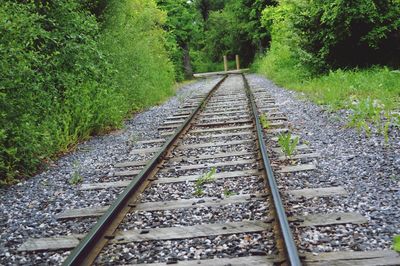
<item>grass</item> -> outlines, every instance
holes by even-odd
[[[270,123],[267,119],[265,114],[261,114],[259,118],[260,118],[260,122],[261,124],[264,129],[269,129],[270,127]]]
[[[214,166],[211,170],[204,174],[196,180],[195,185],[195,191],[193,194],[196,196],[203,196],[204,194],[203,185],[209,183],[211,183],[215,181],[216,168]]]
[[[384,67],[373,67],[368,69],[336,70],[323,75],[314,76],[303,66],[291,58],[290,53],[283,48],[270,51],[265,57],[257,59],[252,68],[259,73],[265,75],[272,80],[278,85],[286,88],[304,93],[307,98],[318,104],[327,106],[328,109],[332,111],[343,109],[351,109],[353,114],[349,118],[348,125],[365,131],[368,135],[372,125],[376,126],[378,132],[384,134],[387,143],[388,139],[388,130],[390,122],[396,126],[400,126],[400,119],[397,113],[400,108],[400,71],[391,69]]]
[[[299,142],[299,137],[292,138],[292,136],[290,132],[282,134],[281,133],[278,137],[278,144],[279,144],[281,149],[288,158],[290,158],[294,153]]]

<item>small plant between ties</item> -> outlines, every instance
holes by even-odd
[[[70,178],[69,182],[71,185],[76,185],[82,182],[83,181],[83,177],[81,176],[79,168],[79,164],[76,160],[73,164],[73,170],[74,168],[71,179]]]
[[[223,193],[225,197],[228,197],[236,195],[237,193],[228,189],[229,188],[224,188],[224,189]]]
[[[214,166],[210,171],[204,174],[196,180],[195,185],[195,191],[193,194],[196,196],[203,196],[204,194],[203,185],[209,183],[211,183],[215,181],[216,168]]]
[[[260,117],[260,122],[263,128],[265,129],[269,129],[270,127],[270,123],[267,119],[265,115],[266,114],[261,114]]]
[[[292,136],[290,132],[282,134],[280,134],[278,138],[278,144],[279,144],[282,151],[283,153],[284,151],[285,156],[289,158],[293,155],[299,142],[299,137],[292,138]]]

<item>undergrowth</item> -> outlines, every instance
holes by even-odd
[[[382,134],[387,142],[389,137],[388,135],[389,125],[400,126],[398,113],[400,104],[400,72],[391,70],[383,67],[374,67],[369,69],[359,70],[340,70],[332,71],[324,75],[314,76],[307,72],[307,69],[298,64],[282,51],[276,52],[272,51],[263,58],[258,60],[253,67],[258,72],[265,75],[272,80],[278,85],[290,89],[302,92],[310,99],[314,102],[321,105],[327,106],[330,111],[345,109],[351,110],[351,114],[349,117],[348,126],[355,127],[360,131],[364,131],[369,135],[371,131],[371,125],[378,129],[378,132]],[[284,59],[277,63],[282,55]]]
[[[0,30],[2,34],[0,44],[0,185],[14,183],[20,179],[36,173],[43,162],[70,150],[77,142],[121,126],[123,119],[132,112],[160,102],[174,93],[174,70],[164,47],[164,33],[161,27],[165,19],[165,14],[158,9],[153,0],[118,0],[108,1],[106,7],[94,13],[81,1],[17,1],[5,0],[0,7]]]

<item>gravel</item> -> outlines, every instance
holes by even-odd
[[[227,236],[220,236],[204,238],[197,238],[181,240],[165,241],[147,241],[125,245],[111,244],[102,252],[97,260],[97,265],[113,265],[117,262],[119,264],[132,263],[170,262],[179,260],[196,259],[223,258],[229,258],[243,256],[266,254],[271,254],[275,252],[274,236],[272,231],[267,231],[262,233],[240,234],[235,234]]]
[[[344,225],[321,227],[310,227],[302,228],[293,226],[301,251],[316,252],[347,250],[353,251],[390,249],[393,236],[400,233],[400,133],[398,128],[391,127],[389,145],[384,145],[384,138],[375,132],[369,137],[358,133],[355,129],[346,127],[346,122],[350,114],[349,110],[341,110],[333,113],[323,106],[318,106],[306,99],[304,94],[287,90],[279,87],[261,76],[252,74],[248,76],[250,85],[254,88],[263,88],[275,99],[280,111],[288,117],[292,134],[299,135],[302,143],[308,143],[311,148],[321,154],[317,161],[317,169],[313,171],[284,174],[277,174],[278,183],[282,191],[294,189],[336,186],[342,186],[350,193],[346,196],[307,200],[298,200],[288,203],[289,214],[326,213],[339,211],[360,213],[369,219],[368,225]]]
[[[120,170],[112,167],[115,163],[124,161],[148,159],[152,156],[141,157],[129,152],[142,146],[134,145],[137,140],[155,139],[160,137],[157,129],[167,117],[178,111],[179,107],[192,96],[198,93],[204,94],[220,79],[215,77],[184,86],[177,92],[177,96],[172,98],[165,103],[136,114],[125,122],[123,129],[115,131],[107,135],[94,137],[87,141],[78,145],[76,150],[49,164],[47,170],[29,179],[11,187],[0,189],[0,265],[30,264],[31,265],[60,263],[68,252],[17,253],[17,248],[27,239],[31,237],[42,237],[59,235],[68,232],[81,232],[82,223],[67,223],[56,220],[55,215],[65,209],[109,204],[115,199],[122,189],[114,189],[94,191],[80,191],[77,186],[68,183],[74,174],[82,177],[84,183],[92,183],[118,180],[112,177],[113,172]],[[87,220],[89,226],[94,221]]]

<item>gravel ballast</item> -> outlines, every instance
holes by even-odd
[[[30,237],[44,237],[60,235],[66,232],[80,232],[81,223],[67,223],[56,220],[55,215],[65,209],[104,205],[109,204],[116,198],[122,189],[113,189],[98,191],[80,191],[76,185],[71,185],[69,181],[75,173],[80,175],[83,179],[83,183],[94,183],[117,180],[112,174],[119,169],[113,168],[114,164],[129,160],[141,160],[151,158],[151,156],[142,157],[129,152],[142,146],[135,145],[135,141],[160,138],[158,128],[166,118],[176,113],[183,104],[196,94],[205,94],[219,81],[221,77],[214,77],[184,86],[177,92],[177,96],[172,98],[160,106],[156,106],[137,114],[125,122],[124,128],[104,136],[96,136],[85,142],[78,145],[77,150],[51,163],[46,171],[16,185],[0,189],[0,265],[30,264],[31,265],[60,263],[69,252],[59,252],[17,253],[17,248]],[[89,226],[94,221],[88,220]]]
[[[270,81],[258,75],[248,75],[249,84],[254,88],[264,88],[275,100],[278,107],[288,118],[291,133],[300,136],[300,140],[308,144],[312,150],[321,154],[317,159],[317,169],[312,171],[286,174],[275,174],[282,192],[294,189],[341,186],[347,190],[348,195],[309,200],[302,199],[287,203],[289,215],[302,215],[314,213],[347,212],[356,212],[368,218],[368,224],[362,225],[345,225],[317,227],[294,228],[300,250],[310,252],[320,252],[346,250],[363,251],[370,250],[391,249],[393,235],[400,234],[400,133],[398,128],[391,127],[389,144],[385,146],[383,136],[375,133],[368,137],[358,133],[356,129],[345,127],[350,112],[346,110],[331,112],[311,102],[301,93],[291,91],[278,87]]]

